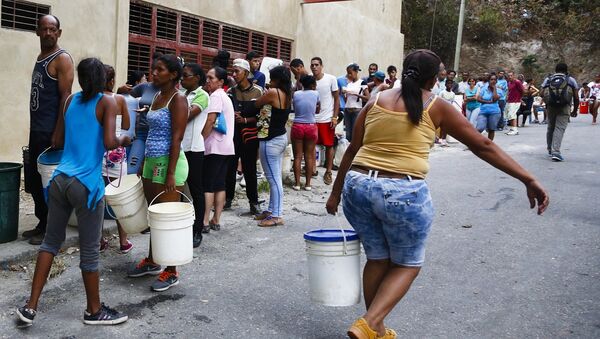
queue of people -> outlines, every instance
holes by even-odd
[[[591,101],[596,108],[600,77],[580,93],[565,64],[559,64],[538,90],[530,79],[526,85],[512,72],[488,73],[478,80],[464,72],[459,82],[454,71],[446,71],[440,58],[430,50],[418,50],[406,55],[399,79],[395,65],[387,68],[388,78],[374,63],[368,66],[369,76],[359,78],[360,66],[351,62],[341,78],[324,72],[325,64],[321,57],[311,58],[308,72],[300,58],[269,70],[269,84],[258,70],[261,56],[252,51],[243,59],[233,59],[232,74],[228,74],[229,52],[220,50],[206,74],[199,64],[187,62],[171,54],[154,54],[149,83],[142,72],[132,72],[127,83],[114,94],[115,69],[92,57],[78,62],[77,73],[81,91],[71,95],[74,67],[70,56],[56,44],[60,35],[60,20],[49,14],[38,21],[41,51],[35,66],[32,87],[30,151],[38,154],[49,146],[64,148],[63,158],[47,188],[48,206],[43,198],[43,188],[30,167],[26,172],[26,181],[34,196],[39,226],[26,237],[42,239],[29,300],[16,311],[20,320],[31,325],[37,313],[38,302],[55,256],[64,240],[66,223],[73,208],[79,221],[82,275],[87,299],[83,322],[93,325],[112,325],[126,321],[128,316],[100,302],[98,266],[104,210],[104,186],[127,173],[141,175],[146,201],[172,202],[181,200],[179,193],[187,183],[194,204],[193,247],[200,247],[204,234],[220,231],[222,212],[234,198],[238,171],[244,176],[250,214],[261,228],[284,225],[282,163],[288,140],[286,125],[292,112],[294,117],[290,135],[294,157],[294,190],[311,190],[313,177],[317,175],[315,154],[317,144],[325,147],[324,183],[333,187],[325,208],[335,214],[341,202],[346,218],[358,233],[367,257],[363,278],[366,312],[348,328],[350,338],[396,338],[395,331],[385,327],[384,319],[407,292],[423,265],[426,239],[433,221],[433,206],[425,178],[429,170],[428,160],[432,142],[450,135],[462,142],[477,156],[523,183],[531,206],[541,215],[549,204],[548,194],[537,179],[491,141],[504,122],[510,125],[506,135],[518,135],[518,112],[525,118],[543,104],[535,98],[542,97],[547,109],[547,143],[550,157],[561,162],[560,146],[569,115],[573,116],[570,97],[578,107],[578,97]],[[128,270],[128,277],[158,276],[149,288],[161,292],[179,284],[177,266],[162,267],[153,261],[150,243],[149,254]],[[336,126],[342,122],[350,145],[342,159],[337,177],[333,178]],[[263,209],[258,195],[258,160],[269,184],[269,206]],[[119,227],[121,253],[128,253],[133,246]],[[457,96],[464,98],[464,116],[455,104]],[[566,86],[569,98],[558,95],[556,89]],[[300,183],[304,169],[305,184]]]

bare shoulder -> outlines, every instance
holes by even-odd
[[[73,70],[74,65],[73,60],[70,54],[64,52],[60,54],[51,62],[51,65],[55,66],[58,70],[62,71],[66,71]]]

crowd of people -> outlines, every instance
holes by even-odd
[[[548,206],[548,195],[537,180],[492,142],[495,132],[505,129],[508,136],[517,136],[529,117],[529,123],[548,123],[548,153],[555,161],[563,161],[559,148],[569,116],[576,115],[580,100],[588,104],[596,122],[600,77],[580,88],[561,62],[538,88],[532,79],[501,70],[476,77],[446,69],[438,56],[429,50],[419,50],[406,55],[399,76],[397,67],[390,65],[384,74],[375,63],[369,64],[367,77],[360,78],[361,65],[348,63],[345,74],[339,77],[326,73],[323,58],[311,57],[308,70],[300,58],[269,70],[268,84],[260,69],[261,55],[251,50],[244,59],[234,59],[229,73],[229,52],[220,49],[207,73],[200,65],[170,54],[154,54],[151,74],[131,70],[127,82],[114,93],[116,70],[95,58],[84,59],[76,66],[81,92],[71,94],[75,65],[67,52],[59,47],[60,21],[53,15],[42,16],[37,29],[41,47],[32,82],[30,152],[34,157],[48,147],[63,148],[63,158],[48,187],[43,188],[34,168],[26,168],[26,182],[34,198],[39,225],[24,234],[34,244],[41,244],[29,301],[17,311],[20,320],[31,325],[53,260],[65,236],[65,226],[73,208],[79,222],[82,273],[87,297],[84,322],[88,324],[115,324],[127,321],[127,316],[100,302],[98,266],[100,250],[108,246],[101,236],[104,213],[104,186],[126,174],[141,175],[146,200],[179,201],[186,184],[191,194],[194,208],[193,247],[200,247],[204,234],[221,230],[222,211],[231,206],[239,176],[243,177],[250,214],[261,228],[284,225],[282,166],[285,150],[291,142],[293,153],[294,190],[312,190],[311,182],[318,173],[316,165],[316,145],[325,148],[323,183],[333,185],[326,209],[335,214],[341,201],[346,218],[358,233],[367,256],[363,282],[367,312],[352,325],[348,333],[352,338],[395,338],[395,331],[384,327],[384,318],[407,292],[424,262],[425,241],[433,218],[432,204],[425,178],[429,170],[428,157],[433,141],[446,148],[448,135],[455,137],[482,159],[524,183],[532,209],[537,204],[540,215]],[[147,255],[128,270],[129,277],[158,276],[151,286],[152,291],[162,292],[180,283],[176,266],[162,267],[153,261],[151,249]],[[336,144],[344,137],[350,142],[334,182],[334,155]],[[258,193],[258,177],[263,174],[269,184],[269,204],[263,208]],[[129,253],[133,246],[119,224],[120,252]],[[336,126],[343,126],[343,133],[336,133]]]

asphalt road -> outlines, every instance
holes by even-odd
[[[388,318],[387,326],[395,328],[401,338],[600,338],[600,178],[600,126],[591,126],[589,116],[575,118],[568,128],[563,145],[564,163],[554,163],[547,158],[545,148],[545,126],[537,125],[520,129],[520,136],[498,135],[496,142],[542,181],[550,193],[550,207],[543,216],[537,216],[529,207],[522,184],[481,161],[457,143],[446,149],[435,148],[432,152],[429,181],[436,210],[436,217],[429,239],[426,264],[410,291]],[[113,250],[103,254],[101,291],[104,302],[128,313],[131,319],[123,325],[109,327],[84,326],[81,321],[85,300],[76,254],[60,256],[68,268],[59,276],[50,280],[43,294],[34,326],[26,329],[15,329],[14,307],[23,304],[29,292],[30,272],[0,272],[0,337],[42,337],[63,338],[120,337],[269,338],[343,338],[347,327],[364,311],[364,305],[336,308],[314,305],[309,299],[306,257],[302,235],[307,230],[346,223],[344,218],[322,217],[328,190],[319,178],[312,192],[295,192],[286,187],[286,226],[270,229],[260,229],[243,213],[247,207],[244,201],[225,214],[221,231],[207,235],[193,262],[180,268],[180,285],[162,293],[154,293],[148,290],[153,278],[128,279],[125,275],[127,265],[141,258],[147,250],[148,235],[132,237],[135,247],[131,254],[122,255]]]

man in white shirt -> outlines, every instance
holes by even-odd
[[[595,76],[595,81],[589,82],[587,86],[590,88],[590,107],[593,120],[591,124],[597,124],[597,120],[598,110],[600,106],[600,73]]]
[[[469,77],[469,73],[467,72],[462,72],[461,80],[458,84],[458,93],[461,94],[465,94],[466,92],[466,90],[469,86],[467,81]]]
[[[325,184],[331,185],[333,181],[332,177],[332,173],[334,153],[334,148],[335,128],[338,122],[338,117],[340,104],[339,97],[339,93],[336,76],[330,75],[323,72],[323,63],[321,57],[312,57],[310,67],[314,77],[317,81],[317,91],[319,92],[320,104],[320,112],[315,116],[318,130],[318,140],[316,144],[326,146],[326,171],[323,178]]]

